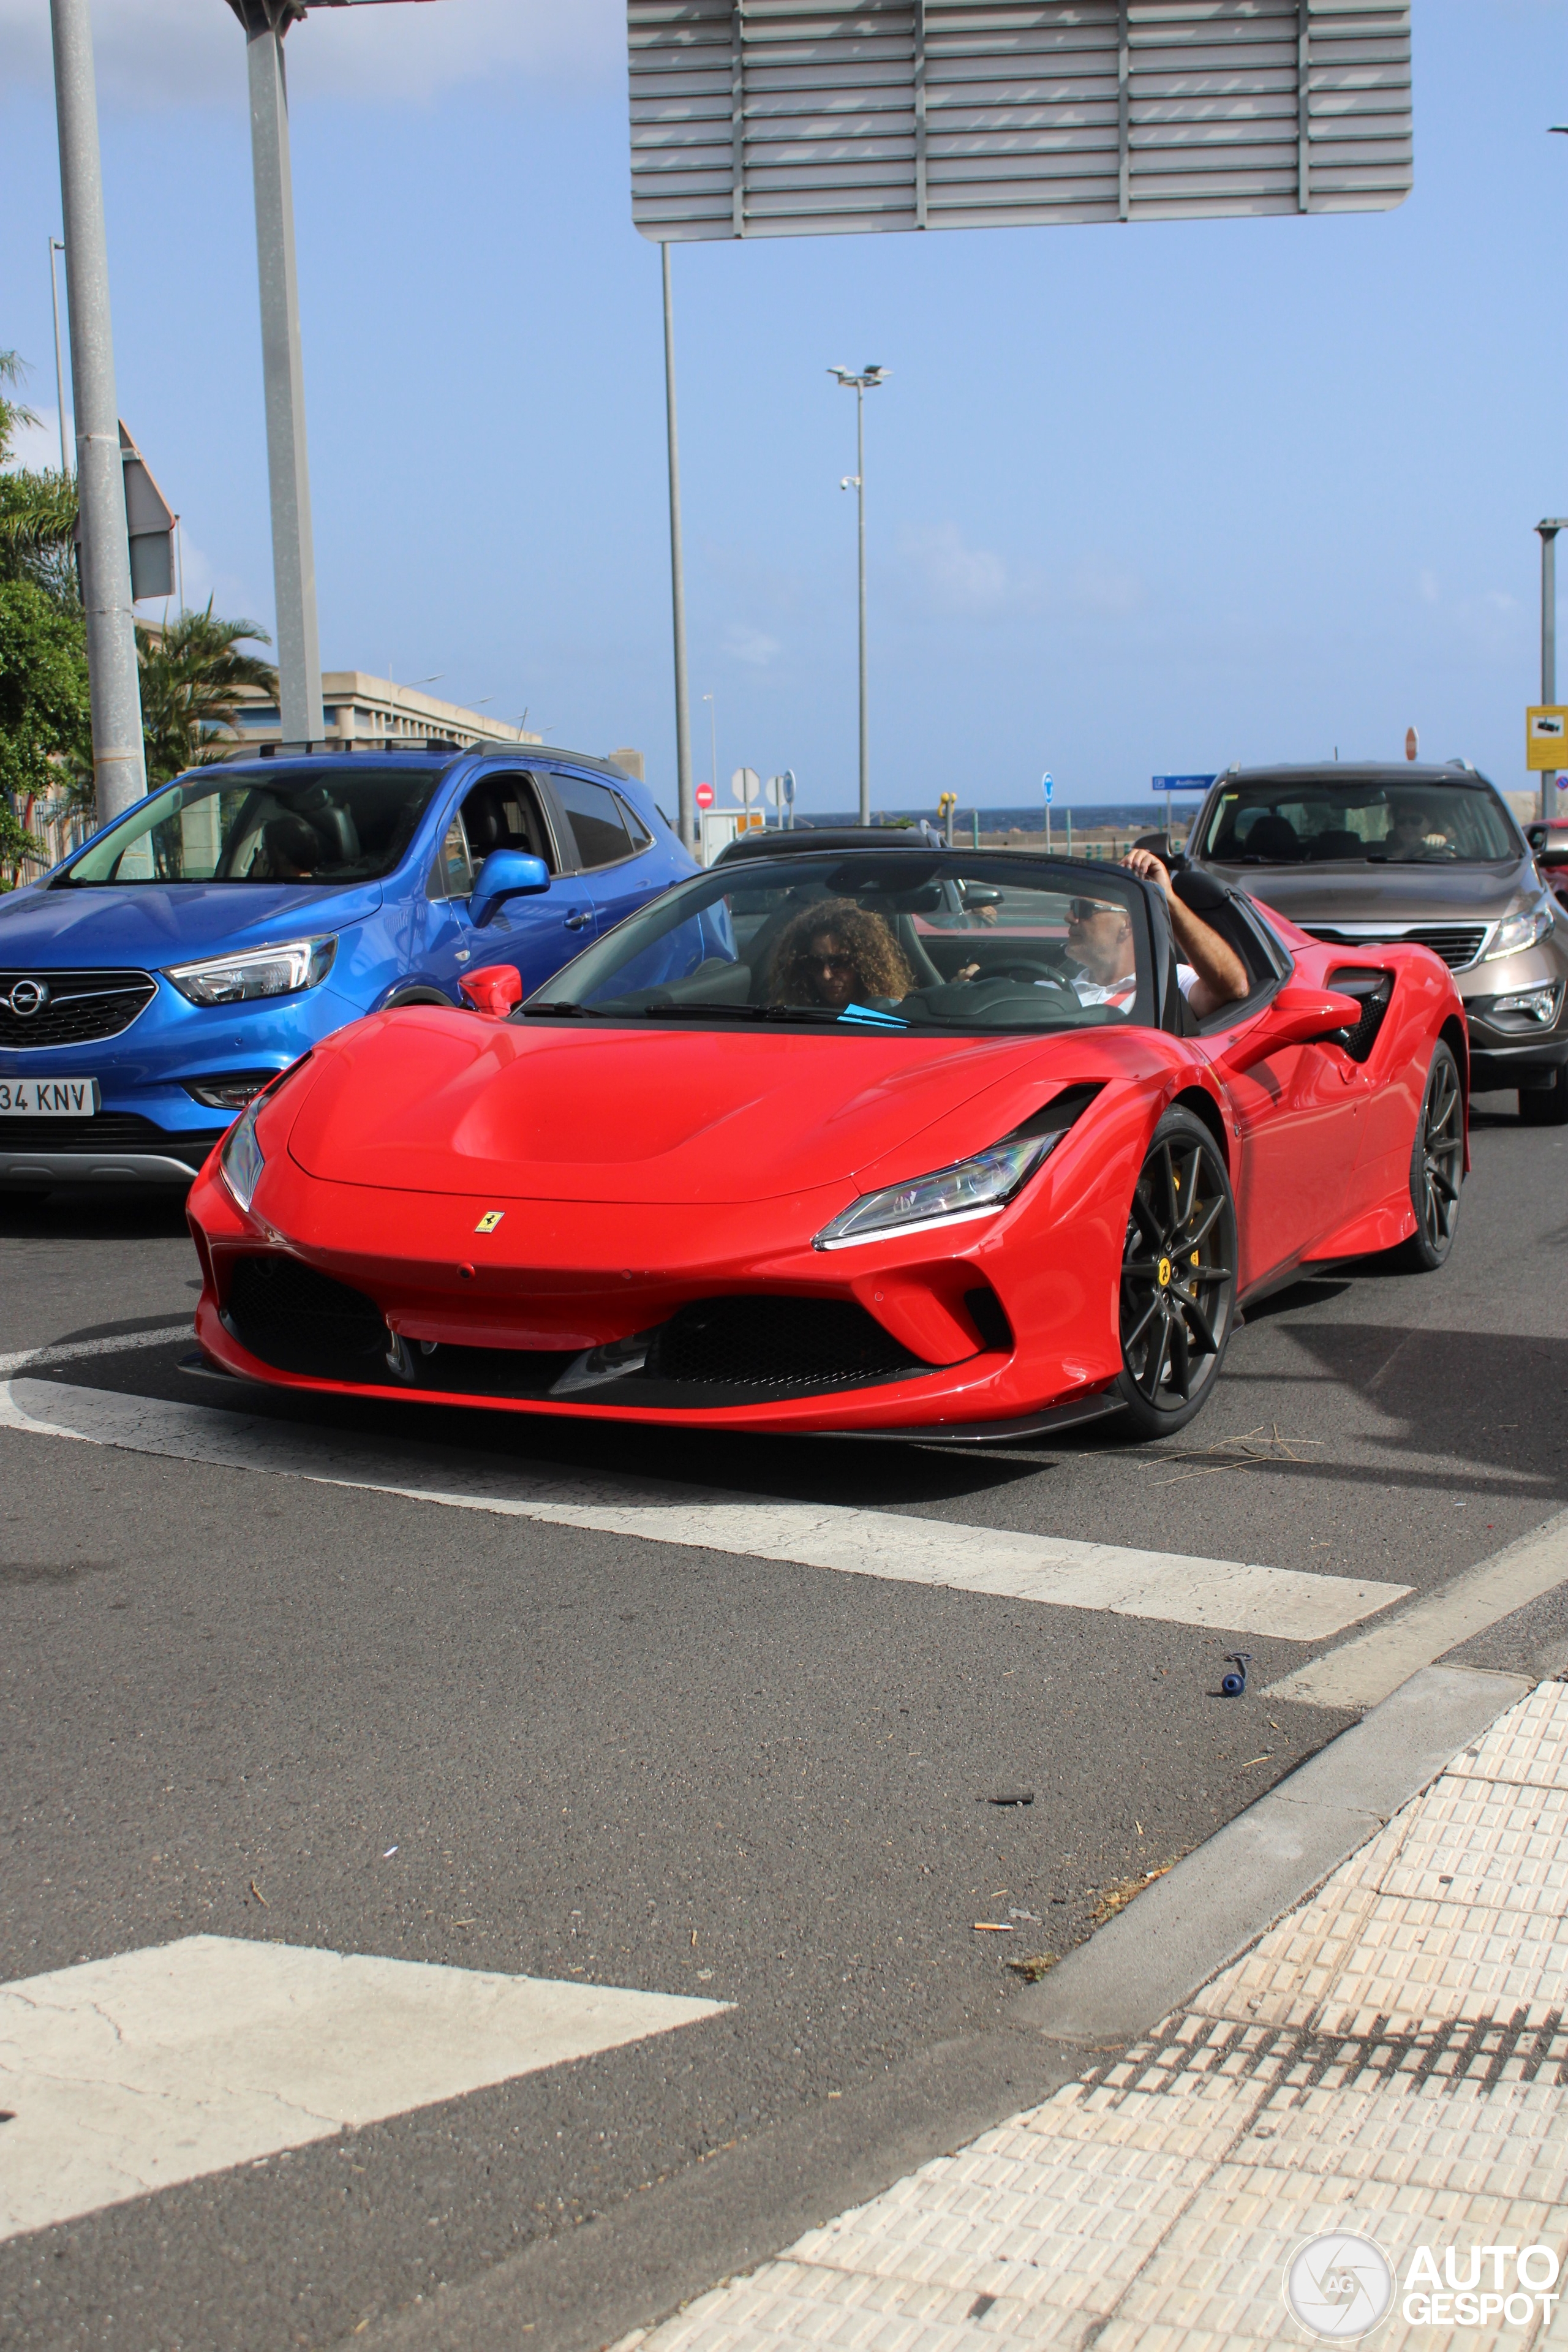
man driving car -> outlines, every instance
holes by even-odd
[[[1134,847],[1122,862],[1129,870],[1161,887],[1165,897],[1173,934],[1183,959],[1177,965],[1177,981],[1194,1013],[1200,1017],[1246,998],[1251,986],[1244,962],[1234,949],[1175,895],[1168,870],[1152,852]],[[1130,913],[1121,901],[1079,898],[1070,902],[1067,950],[1079,968],[1068,979],[1084,1005],[1124,1006],[1131,1002],[1136,989],[1136,956]]]

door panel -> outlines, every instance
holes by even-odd
[[[599,923],[595,887],[584,875],[568,870],[574,859],[563,855],[547,806],[531,773],[522,771],[486,771],[466,793],[461,811],[474,877],[491,849],[508,846],[542,858],[552,874],[547,891],[507,900],[483,927],[474,927],[466,896],[463,909],[469,969],[490,963],[510,963],[519,971],[525,996],[533,992],[595,939]]]
[[[1245,1290],[1345,1223],[1358,1212],[1355,1175],[1364,1090],[1359,1067],[1335,1045],[1289,1045],[1241,1074],[1224,1071],[1240,1132],[1242,1161],[1237,1194],[1241,1244],[1240,1282]]]
[[[607,929],[658,894],[668,883],[650,835],[611,787],[597,781],[557,771],[551,779],[583,873],[591,877],[602,931]]]

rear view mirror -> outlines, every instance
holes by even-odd
[[[1357,1025],[1363,1009],[1356,999],[1335,991],[1289,983],[1280,988],[1258,1017],[1223,1055],[1227,1069],[1243,1071],[1289,1045],[1328,1042]]]
[[[978,885],[967,885],[963,889],[962,898],[964,909],[971,910],[989,907],[996,907],[1002,904],[1004,896],[1002,890],[993,886]]]
[[[470,914],[477,927],[488,922],[502,901],[516,896],[542,893],[550,887],[550,872],[541,857],[502,847],[489,853],[480,867],[470,898]]]

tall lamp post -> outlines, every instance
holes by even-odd
[[[122,813],[145,793],[145,766],[124,480],[116,394],[93,52],[88,0],[50,0],[65,243],[68,252],[67,284],[73,383],[82,583],[91,713],[92,754],[97,819],[102,823]]]
[[[837,365],[827,370],[843,388],[854,388],[857,397],[857,474],[841,478],[841,488],[855,488],[858,500],[858,823],[868,827],[870,821],[868,752],[866,549],[864,479],[864,394],[883,383],[889,372],[881,366],[868,365],[858,372]]]
[[[681,524],[673,313],[669,244],[667,239],[660,244],[667,407],[667,442],[672,592],[672,611],[677,764],[678,833],[688,850],[696,849],[696,828],[689,728],[683,548]]]
[[[1568,519],[1544,519],[1535,526],[1542,541],[1541,637],[1541,698],[1543,705],[1554,705],[1556,698],[1555,672],[1556,598],[1554,539],[1559,531],[1568,526]],[[1556,814],[1556,772],[1542,772],[1541,782],[1541,818],[1549,823]]]

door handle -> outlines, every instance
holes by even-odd
[[[564,917],[564,927],[570,929],[579,930],[586,927],[591,919],[589,913],[582,910],[574,909]]]

